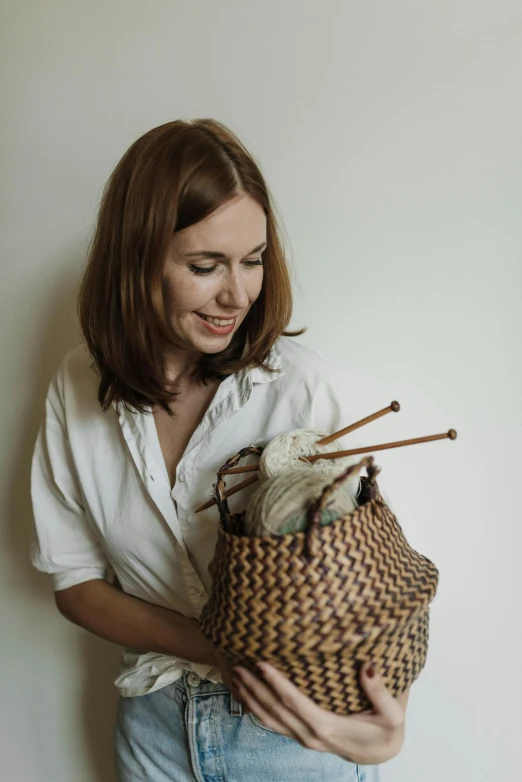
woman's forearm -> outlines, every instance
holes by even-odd
[[[72,622],[109,641],[139,650],[156,652],[172,655],[191,662],[215,665],[215,660],[212,648],[199,629],[196,620],[188,618],[178,612],[154,605],[127,594],[112,586],[104,580],[99,579],[86,582],[55,593],[56,603],[61,613]]]

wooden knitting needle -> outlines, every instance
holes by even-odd
[[[375,413],[360,420],[349,426],[338,431],[319,440],[316,444],[320,446],[324,446],[353,431],[391,412],[398,412],[400,409],[400,405],[397,401],[393,401],[389,406]]]
[[[300,461],[311,463],[321,459],[331,460],[348,456],[367,453],[427,442],[448,438],[452,440],[456,439],[457,433],[453,428],[446,433],[384,444],[341,451],[317,454],[309,456],[304,456],[300,457]],[[242,467],[238,467],[223,471],[221,474],[236,474],[248,472],[253,472],[258,470],[258,465],[249,465]]]
[[[257,481],[259,476],[254,475],[236,485],[225,492],[224,496],[227,498],[229,497]],[[195,513],[198,513],[211,507],[218,503],[214,497],[206,503],[195,510]]]
[[[316,444],[320,446],[326,445],[336,440],[344,435],[361,427],[368,423],[381,417],[391,412],[398,412],[400,409],[400,405],[397,401],[393,401],[389,406],[373,414],[362,419],[355,423],[321,439]],[[221,474],[230,474],[252,472],[258,469],[257,465],[248,465],[248,466],[233,468]]]
[[[341,451],[300,457],[300,461],[312,463],[320,459],[332,460],[339,458],[393,448],[439,440],[448,438],[452,440],[456,440],[457,432],[451,428],[448,432],[440,434],[400,441],[384,444]]]

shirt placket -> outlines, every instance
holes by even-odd
[[[160,509],[179,543],[178,558],[181,574],[187,595],[196,616],[199,615],[208,596],[203,585],[189,558],[185,533],[187,521],[187,495],[193,472],[193,466],[196,456],[195,449],[187,450],[178,464],[176,472],[176,481],[172,491],[163,459],[152,414],[145,419],[142,418],[138,427],[144,459],[147,464],[146,476],[150,474],[151,482],[145,481],[146,487]]]
[[[170,496],[170,488],[166,474],[166,469],[162,471],[155,458],[147,427],[149,415],[144,413],[132,413],[120,403],[117,407],[117,412],[122,432],[143,484],[167,523],[182,551],[186,553],[185,543],[175,508]],[[153,427],[154,423],[150,416]]]
[[[214,401],[194,433],[177,467],[175,484],[171,494],[176,510],[184,543],[184,555],[181,560],[181,569],[182,575],[190,601],[196,615],[199,616],[204,605],[209,598],[204,585],[193,566],[188,555],[187,546],[184,531],[188,529],[191,522],[190,517],[193,512],[191,500],[197,466],[198,453],[205,441],[218,426],[226,421],[241,405],[246,400],[241,400],[235,380],[231,377],[226,386],[221,387],[221,397]],[[244,394],[249,395],[252,386],[248,383],[248,389]]]
[[[185,532],[189,526],[190,491],[193,481],[198,450],[205,438],[240,405],[236,394],[228,392],[223,399],[209,409],[191,439],[177,467],[175,484],[172,491],[163,459],[152,414],[148,413],[132,413],[122,405],[117,405],[117,413],[121,428],[131,454],[145,487],[169,526],[178,544],[178,560],[182,578],[189,601],[197,618],[208,598],[208,594],[189,557]]]
[[[205,588],[189,558],[184,532],[189,522],[189,509],[190,487],[192,485],[198,448],[198,446],[185,453],[179,463],[177,468],[175,485],[171,492],[172,501],[175,506],[184,542],[184,552],[180,562],[183,581],[190,601],[196,616],[199,617],[202,609],[208,598]]]

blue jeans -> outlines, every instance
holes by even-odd
[[[202,680],[192,673],[165,687],[147,695],[120,699],[116,729],[116,759],[119,782],[379,782],[378,768],[374,766],[359,766],[335,755],[306,749],[293,740],[267,729],[252,715],[244,714],[226,686]]]

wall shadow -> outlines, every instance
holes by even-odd
[[[31,334],[32,341],[27,351],[34,350],[26,359],[32,363],[32,383],[18,441],[11,444],[10,474],[5,476],[8,485],[7,516],[9,522],[3,535],[2,546],[8,552],[12,573],[9,578],[10,588],[34,605],[54,602],[49,577],[36,571],[30,563],[29,556],[32,527],[32,513],[30,495],[30,464],[34,444],[43,414],[47,387],[64,354],[80,342],[80,333],[75,314],[75,299],[79,264],[71,263],[70,256],[63,266],[77,271],[60,279],[53,288],[40,322],[36,323],[37,334]],[[81,657],[80,664],[84,671],[84,679],[78,706],[78,724],[83,726],[83,739],[93,772],[92,782],[114,782],[116,778],[113,757],[113,734],[117,695],[113,684],[119,660],[119,648],[79,629],[78,647]]]

